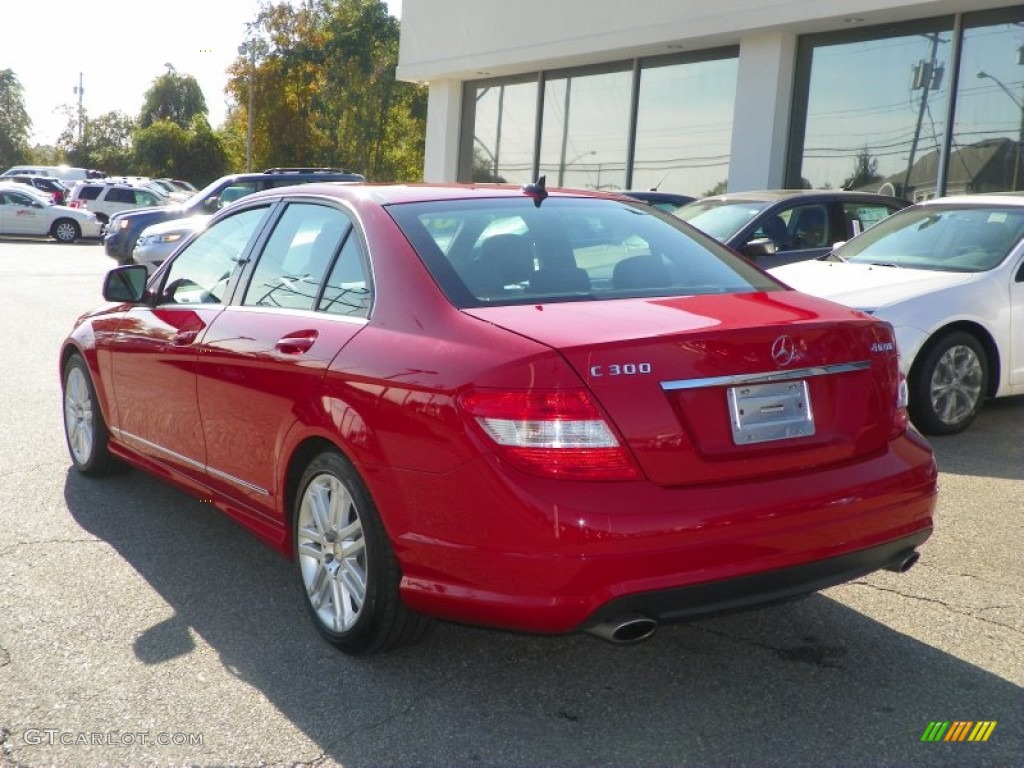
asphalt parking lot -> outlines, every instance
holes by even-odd
[[[372,659],[348,659],[321,641],[306,616],[291,565],[209,507],[137,472],[95,482],[71,473],[62,434],[57,351],[75,316],[99,303],[100,276],[114,264],[95,243],[69,246],[0,238],[0,428],[0,746],[0,765],[411,766],[1008,766],[1024,764],[1024,567],[1024,397],[992,402],[968,433],[933,441],[941,473],[937,527],[917,566],[905,575],[882,573],[785,606],[661,628],[651,642],[614,647],[590,636],[534,637],[440,624],[416,647]],[[932,721],[997,721],[988,742],[922,743],[921,736]]]

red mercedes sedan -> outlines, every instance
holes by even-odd
[[[432,618],[538,633],[590,632],[619,643],[648,638],[659,623],[795,597],[883,569],[905,571],[932,530],[937,474],[929,445],[908,427],[905,389],[891,326],[868,315],[795,292],[690,225],[623,196],[546,189],[541,182],[520,187],[307,185],[256,193],[224,209],[149,277],[141,264],[113,269],[104,282],[105,305],[79,319],[60,353],[66,435],[73,466],[85,475],[105,475],[130,464],[203,498],[295,561],[301,593],[319,633],[343,651],[356,654],[388,650],[419,638]]]

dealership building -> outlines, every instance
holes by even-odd
[[[953,193],[1024,189],[1024,5],[1009,5],[1003,0],[728,0],[698,3],[690,0],[409,0],[404,5],[398,78],[429,85],[424,178],[429,181],[505,181],[519,184],[546,174],[549,185],[608,190],[653,188],[697,196],[714,191],[785,187],[878,189],[917,200]]]

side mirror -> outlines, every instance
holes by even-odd
[[[106,301],[138,303],[144,298],[146,291],[146,285],[148,278],[148,271],[145,265],[134,264],[115,268],[107,273],[103,286],[103,297]]]
[[[755,259],[759,257],[774,255],[778,250],[773,240],[765,237],[766,238],[757,238],[749,241],[739,249],[741,253],[749,258]]]

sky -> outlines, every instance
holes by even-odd
[[[145,93],[171,63],[177,72],[195,77],[206,99],[211,125],[216,128],[224,121],[228,105],[224,89],[228,78],[226,73],[245,37],[246,24],[256,19],[262,0],[4,0],[0,14],[5,32],[0,50],[0,70],[13,69],[23,89],[24,100],[32,124],[31,144],[54,144],[68,122],[60,107],[67,105],[77,110],[80,73],[82,80],[82,104],[88,116],[95,117],[116,110],[134,117],[141,110]],[[392,14],[401,18],[401,0],[387,1]]]

